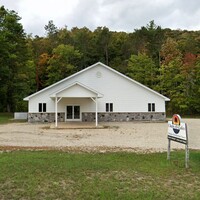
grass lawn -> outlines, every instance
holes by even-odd
[[[0,124],[2,124],[9,123],[12,118],[13,120],[13,113],[0,113]]]
[[[0,199],[91,199],[128,199],[168,199],[173,200],[182,199],[200,199],[200,151],[190,151],[190,168],[185,170],[184,163],[184,151],[176,152],[172,152],[171,162],[166,160],[166,153],[143,154],[127,153],[107,153],[103,154],[75,153],[68,153],[60,151],[15,151],[11,152],[4,152],[0,154]]]
[[[0,113],[0,125],[3,124],[12,123],[16,123],[27,122],[27,120],[15,120],[14,118],[14,114],[12,113]]]

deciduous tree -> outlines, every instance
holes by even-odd
[[[135,80],[149,87],[153,88],[155,83],[156,83],[156,77],[157,69],[155,64],[152,60],[151,58],[144,54],[141,54],[137,55],[131,55],[131,56],[128,62],[128,66],[127,71],[129,76]]]
[[[53,50],[53,54],[50,58],[49,61],[48,72],[48,76],[47,85],[49,85],[56,82],[72,74],[77,71],[77,67],[80,62],[80,61],[82,54],[72,46],[70,45],[64,45],[62,44]]]
[[[178,50],[178,46],[177,42],[170,38],[169,37],[163,45],[162,44],[161,53],[161,58],[162,58],[160,70],[159,83],[157,86],[157,90],[158,90],[163,94],[170,98],[171,100],[168,108],[169,112],[183,112],[188,109],[187,108],[187,103],[185,100],[184,92],[183,77],[181,73],[182,63],[182,55],[179,49]]]
[[[19,75],[22,70],[26,65],[27,59],[28,61],[27,49],[24,30],[20,22],[20,18],[15,11],[11,11],[7,10],[2,6],[0,9],[0,56],[1,54],[0,61],[0,91],[1,95],[0,102],[0,110],[3,111],[8,111],[8,112],[16,110],[16,102],[19,98],[23,99],[23,97],[18,94],[17,85],[22,81]]]

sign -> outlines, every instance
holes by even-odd
[[[188,168],[189,156],[188,139],[188,137],[187,124],[181,121],[181,117],[177,114],[174,114],[172,118],[172,121],[168,121],[168,151],[167,158],[169,161],[170,157],[171,141],[173,141],[185,144],[185,167]]]
[[[172,139],[171,140],[185,144],[189,143],[188,142],[187,125],[186,123],[182,122],[181,121],[181,117],[179,115],[175,114],[174,116],[173,114],[172,121],[168,121],[168,139]]]

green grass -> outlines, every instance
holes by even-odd
[[[0,199],[91,199],[167,199],[200,199],[200,152],[194,151],[190,152],[190,168],[185,170],[184,163],[184,152],[172,152],[171,162],[166,160],[166,153],[143,154],[127,153],[112,153],[100,154],[78,153],[67,153],[60,151],[15,151],[13,152],[4,152],[0,154]]]
[[[11,122],[11,119],[13,119],[13,113],[0,113],[0,124],[3,124]]]
[[[27,120],[15,120],[14,118],[14,114],[12,113],[0,113],[0,126],[1,124],[16,123],[20,123],[27,122]]]

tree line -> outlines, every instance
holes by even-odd
[[[168,113],[193,114],[200,114],[200,31],[174,30],[167,28],[163,29],[152,21],[138,29],[134,29],[132,33],[110,31],[108,27],[98,27],[92,31],[86,27],[81,28],[75,27],[69,30],[67,27],[59,28],[50,20],[44,28],[46,33],[45,36],[37,36],[27,35],[24,31],[18,15],[15,11],[6,10],[3,6],[0,9],[0,56],[0,112],[27,111],[27,103],[23,101],[23,98],[52,84],[99,61],[115,69],[141,83],[155,90],[171,99],[167,106]]]

